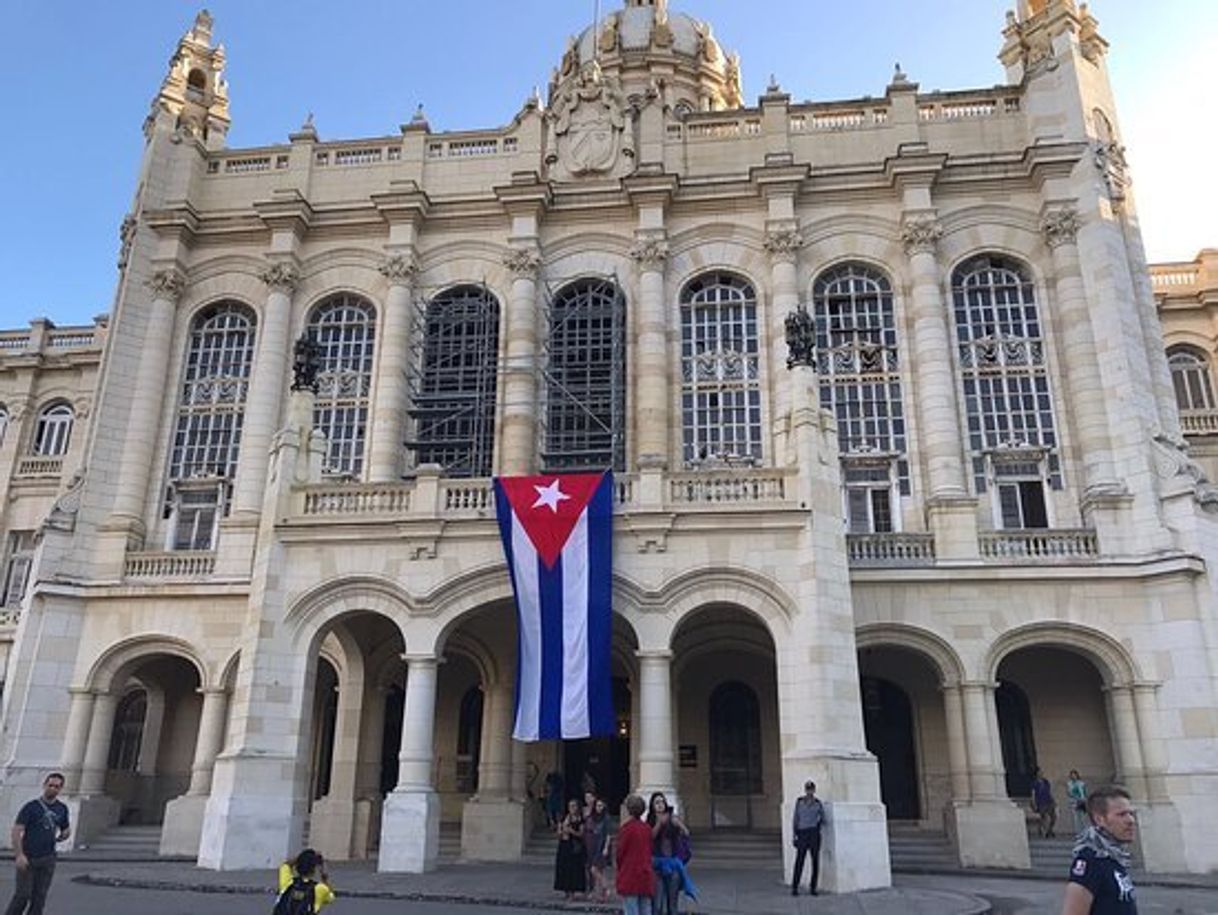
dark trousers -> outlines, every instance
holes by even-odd
[[[796,856],[792,884],[792,888],[797,889],[800,884],[804,867],[805,858],[810,855],[811,861],[811,871],[810,888],[814,891],[818,888],[819,868],[819,858],[821,846],[821,832],[820,828],[797,830],[795,837]]]
[[[15,893],[4,915],[43,915],[44,906],[55,870],[56,859],[53,855],[31,860],[25,869],[17,869]]]

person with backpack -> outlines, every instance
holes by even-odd
[[[306,848],[293,860],[280,865],[278,877],[279,896],[272,915],[315,915],[336,898],[326,875],[323,856],[311,848]]]

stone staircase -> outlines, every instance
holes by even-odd
[[[86,844],[77,847],[66,856],[73,860],[127,862],[174,861],[193,862],[194,858],[182,857],[164,857],[159,854],[161,827],[157,825],[133,825],[112,827]]]
[[[900,873],[974,873],[960,868],[951,842],[945,833],[925,830],[899,823],[889,823],[890,857],[893,871]],[[1072,857],[1073,837],[1058,837],[1046,840],[1032,834],[1029,839],[1032,869],[1017,871],[993,871],[1017,876],[1064,880]]]

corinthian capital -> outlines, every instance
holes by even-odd
[[[172,304],[176,304],[186,287],[186,279],[175,267],[156,271],[146,282],[154,300],[161,299],[165,300]]]
[[[419,269],[416,260],[412,255],[400,254],[394,254],[387,257],[378,269],[381,274],[386,277],[391,285],[409,285],[413,283]]]
[[[669,256],[669,248],[666,240],[655,238],[645,238],[639,240],[630,250],[630,256],[644,269],[657,269],[663,266]]]
[[[272,290],[282,292],[289,295],[294,291],[299,281],[299,273],[296,267],[286,262],[276,262],[270,264],[259,274],[259,278]]]
[[[768,231],[764,243],[764,248],[774,261],[794,263],[803,244],[803,237],[797,228],[785,228]]]
[[[534,248],[514,248],[504,255],[503,262],[510,272],[517,277],[530,278],[536,274],[541,264],[540,254]]]
[[[1077,210],[1071,206],[1065,206],[1046,212],[1042,219],[1040,227],[1046,243],[1051,248],[1056,248],[1062,245],[1075,243],[1078,230],[1081,226],[1081,220]]]
[[[924,253],[934,254],[938,242],[943,234],[942,226],[935,217],[928,215],[910,217],[904,223],[901,228],[900,234],[907,256]]]

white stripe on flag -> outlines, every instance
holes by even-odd
[[[519,693],[516,719],[514,725],[514,738],[524,741],[535,741],[539,738],[542,670],[542,634],[539,583],[539,561],[536,550],[514,512],[511,521],[514,573],[518,594],[519,624]]]
[[[591,733],[588,699],[589,660],[588,647],[588,587],[589,581],[588,510],[586,506],[581,513],[562,551],[563,599],[563,673],[561,726],[563,737],[569,739],[588,737]]]

